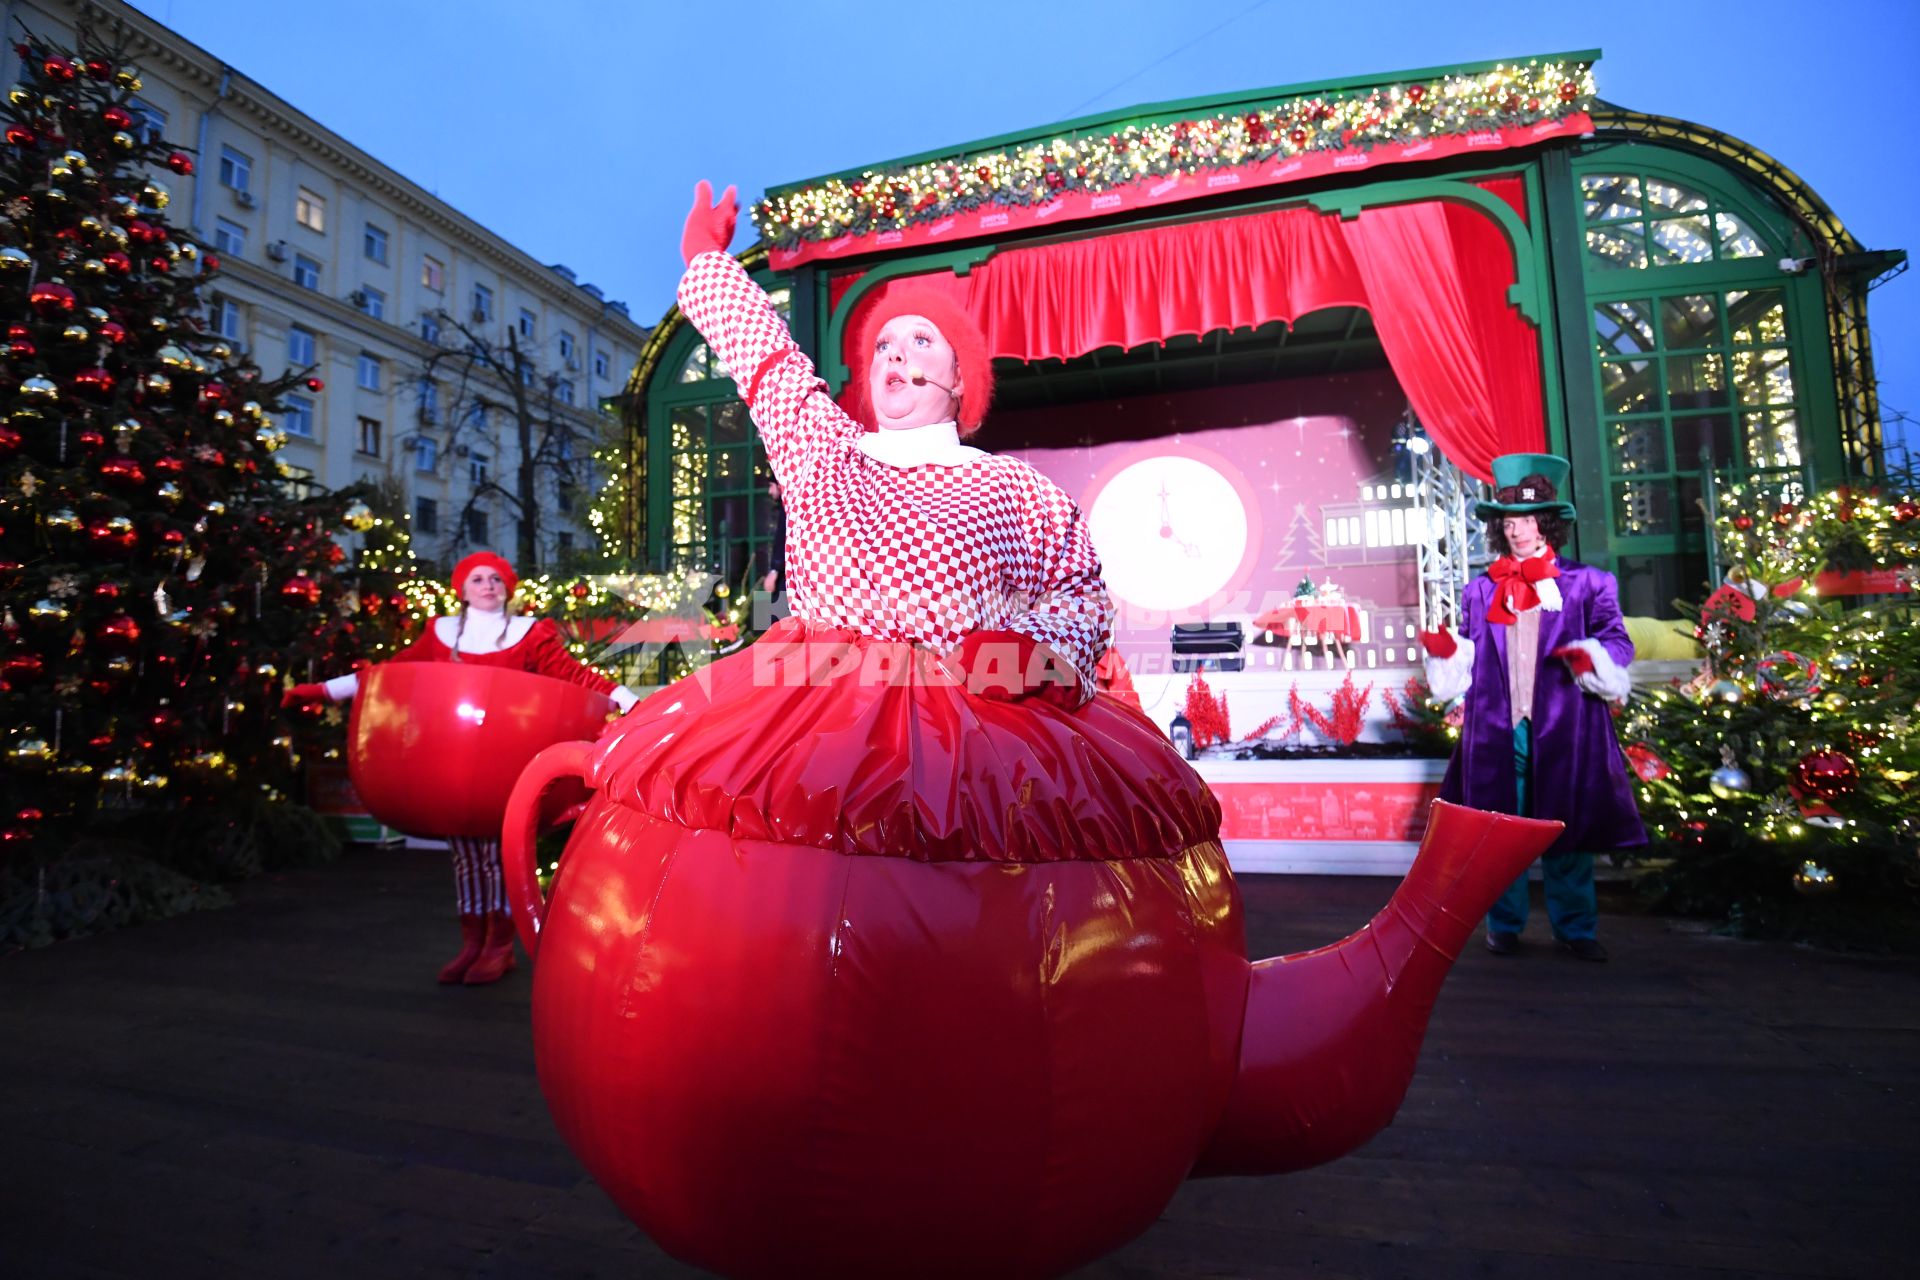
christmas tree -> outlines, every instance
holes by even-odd
[[[144,129],[134,110],[138,73],[83,30],[77,55],[35,38],[15,47],[26,67],[0,107],[0,314],[8,328],[0,384],[0,677],[5,689],[0,828],[13,874],[56,856],[78,829],[104,815],[278,796],[291,789],[297,746],[278,705],[286,679],[348,669],[385,625],[386,591],[357,593],[336,534],[375,529],[378,519],[360,494],[301,492],[271,455],[286,439],[274,419],[289,388],[323,389],[306,369],[271,377],[205,326],[204,309],[219,263],[168,219],[168,176],[192,174],[193,158]]]
[[[1858,944],[1912,919],[1920,877],[1920,734],[1913,723],[1920,708],[1920,614],[1913,591],[1920,554],[1920,500],[1840,488],[1802,505],[1738,487],[1724,494],[1714,531],[1727,582],[1695,611],[1709,662],[1693,681],[1634,700],[1624,735],[1658,862],[1649,880],[1659,901],[1677,910],[1724,916],[1748,932],[1811,934]]]

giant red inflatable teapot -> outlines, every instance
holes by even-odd
[[[1366,928],[1328,949],[1250,964],[1213,796],[1139,713],[1103,696],[1074,714],[905,687],[819,715],[801,692],[712,688],[690,679],[653,695],[599,742],[544,751],[520,780],[509,807],[503,856],[521,940],[534,961],[533,1013],[538,1075],[560,1132],[618,1204],[671,1254],[730,1277],[1051,1276],[1088,1262],[1149,1227],[1188,1175],[1296,1170],[1351,1151],[1391,1120],[1406,1089],[1437,988],[1480,916],[1560,827],[1437,804],[1418,860],[1392,901]],[[593,791],[545,898],[532,847],[551,788],[583,783]],[[1132,741],[1139,769],[1060,787],[1087,742]],[[768,727],[810,715],[800,748],[768,754]]]

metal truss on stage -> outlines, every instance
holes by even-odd
[[[1431,629],[1442,622],[1458,627],[1463,592],[1474,570],[1490,560],[1483,523],[1470,517],[1473,505],[1489,496],[1486,485],[1449,462],[1422,432],[1417,422],[1411,422],[1404,445],[1410,465],[1410,478],[1428,521],[1425,536],[1416,542],[1420,625]]]

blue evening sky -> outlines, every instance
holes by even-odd
[[[566,263],[652,324],[669,306],[680,268],[678,238],[695,179],[737,183],[748,201],[769,186],[1106,109],[1334,77],[1600,47],[1599,93],[1618,104],[1715,126],[1773,155],[1809,181],[1867,247],[1920,250],[1920,166],[1914,162],[1912,72],[1920,56],[1920,4],[1913,0],[1750,0],[1726,5],[1377,2],[1230,0],[1204,7],[1129,0],[977,0],[932,4],[739,0],[732,4],[590,0],[325,0],[323,22],[287,22],[288,12],[256,0],[141,0],[137,6],[543,261]],[[1920,270],[1871,294],[1876,357],[1886,406],[1920,419]]]

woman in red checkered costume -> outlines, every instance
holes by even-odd
[[[398,662],[460,662],[518,670],[574,683],[609,696],[623,713],[638,702],[638,695],[574,658],[554,621],[509,613],[507,606],[518,584],[517,573],[506,559],[488,550],[470,554],[455,566],[451,579],[463,602],[457,615],[434,618],[415,642],[388,660]],[[453,858],[462,948],[437,976],[442,984],[484,985],[497,981],[515,966],[514,933],[505,895],[499,839],[453,837],[448,840]],[[359,692],[359,675],[349,674],[322,682],[294,685],[283,696],[283,706],[349,701]]]
[[[738,210],[731,188],[716,205],[702,182],[684,234],[679,306],[736,379],[780,486],[787,523],[787,586],[791,612],[744,653],[720,660],[644,702],[603,740],[599,776],[639,784],[630,804],[687,826],[803,842],[816,838],[929,860],[1067,856],[1097,830],[1101,856],[1126,856],[1142,831],[1170,822],[1209,835],[1210,796],[1138,708],[1095,694],[1113,611],[1085,521],[1070,497],[1029,464],[966,444],[988,409],[993,377],[985,337],[961,308],[933,291],[894,287],[859,322],[855,350],[869,353],[846,412],[832,397],[766,294],[727,252]]]

